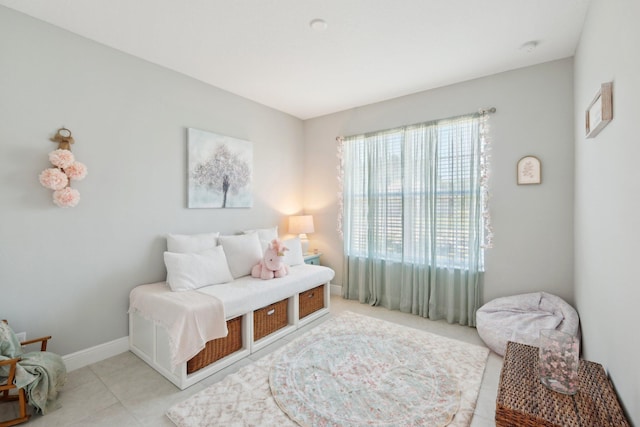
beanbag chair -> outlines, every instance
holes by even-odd
[[[575,309],[559,297],[545,292],[538,292],[498,298],[489,302],[481,307],[476,314],[476,325],[478,333],[487,346],[500,355],[504,355],[508,341],[513,341],[538,347],[539,333],[540,329],[555,329],[577,337],[579,333],[579,318]]]

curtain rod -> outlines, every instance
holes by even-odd
[[[486,108],[480,108],[477,113],[482,115],[485,114],[491,114],[496,113],[497,109],[494,107],[488,107]],[[336,139],[336,141],[340,142],[345,138],[342,136],[337,136]]]
[[[482,108],[477,111],[481,114],[489,114],[496,113],[496,111],[497,111],[495,107],[491,107],[487,108]]]

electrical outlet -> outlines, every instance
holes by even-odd
[[[15,334],[19,341],[22,342],[26,341],[26,332],[20,332]]]

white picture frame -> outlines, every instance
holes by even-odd
[[[612,82],[602,84],[600,89],[588,107],[585,113],[585,132],[586,138],[593,138],[598,135],[603,128],[613,119],[612,100]]]

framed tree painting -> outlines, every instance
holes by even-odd
[[[188,127],[188,208],[252,208],[252,187],[253,149],[252,142]]]

